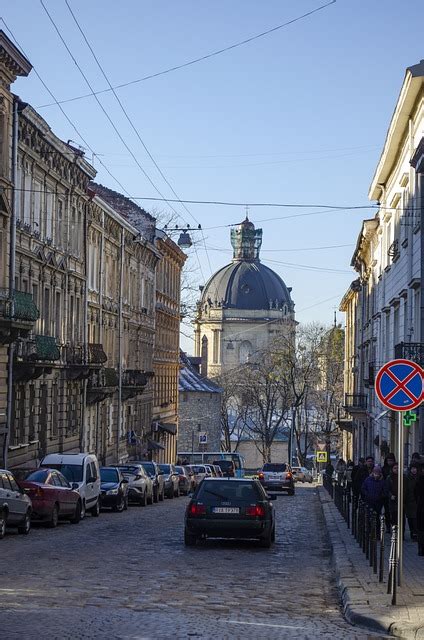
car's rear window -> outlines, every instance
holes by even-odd
[[[126,474],[136,475],[140,473],[140,468],[135,466],[121,466],[120,464],[119,468],[121,471],[121,473],[125,475]]]
[[[206,473],[206,469],[205,466],[201,465],[192,465],[192,470],[195,474],[202,473]]]
[[[234,465],[233,461],[225,460],[220,460],[218,461],[214,461],[214,465],[218,466],[223,470],[233,469]]]
[[[142,465],[143,467],[148,473],[153,474],[155,475],[156,473],[155,465],[152,463],[146,462],[145,464],[143,461]]]
[[[266,472],[268,471],[271,472],[282,472],[286,471],[287,467],[288,466],[284,463],[278,464],[280,463],[265,463],[262,470]]]
[[[50,472],[47,470],[38,470],[31,473],[30,473],[26,476],[25,480],[30,482],[45,483]]]
[[[204,480],[200,486],[197,494],[196,499],[206,504],[214,504],[217,500],[226,501],[237,501],[250,503],[255,502],[259,499],[263,498],[255,482],[252,482],[227,480],[218,481],[212,481]]]

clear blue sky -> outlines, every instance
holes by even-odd
[[[118,90],[118,94],[145,143],[181,199],[348,205],[368,205],[367,192],[407,66],[424,58],[422,43],[423,0],[373,0],[338,0],[334,5],[259,40],[184,69]],[[186,62],[266,30],[324,4],[321,0],[202,0],[125,0],[121,2],[68,0],[113,85],[123,83]],[[299,321],[331,322],[334,309],[354,276],[349,264],[362,219],[373,215],[372,209],[277,220],[270,219],[318,210],[313,206],[307,210],[292,209],[250,208],[250,218],[264,229],[262,260],[280,274],[292,291]],[[87,93],[87,87],[38,0],[3,3],[2,15],[37,71],[59,100]],[[93,97],[62,105],[66,112],[97,154],[133,196],[157,196],[111,127]],[[187,205],[191,213],[202,225],[213,272],[231,259],[229,229],[212,227],[238,222],[244,217],[244,208]],[[44,0],[47,7],[81,67],[96,90],[107,87],[63,0]],[[167,197],[173,196],[134,134],[111,93],[98,96],[120,132],[158,188]],[[35,74],[16,82],[14,91],[36,108],[52,101]],[[56,105],[38,109],[58,136],[81,142]],[[211,275],[204,245],[189,251],[198,284]],[[99,182],[120,190],[95,158]],[[280,263],[335,269],[342,272],[317,271]],[[167,205],[140,201],[146,209],[167,209]],[[192,217],[178,204],[182,222],[195,223]],[[331,245],[352,245],[330,249],[304,249]],[[183,346],[190,351],[192,342],[184,338]]]

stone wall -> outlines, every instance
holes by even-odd
[[[221,397],[221,393],[216,393],[184,391],[179,393],[179,418],[178,451],[184,451],[188,452],[195,451],[221,451],[221,424],[220,419]],[[207,445],[199,445],[199,431],[207,434]]]

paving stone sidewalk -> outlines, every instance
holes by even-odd
[[[404,544],[404,566],[402,587],[398,588],[397,606],[391,606],[391,595],[387,595],[388,556],[390,537],[386,535],[386,554],[387,558],[384,569],[384,582],[380,584],[369,563],[326,490],[321,486],[318,491],[333,551],[333,563],[346,619],[352,624],[359,625],[400,638],[419,640],[424,640],[424,557],[417,556],[417,544],[407,539]]]

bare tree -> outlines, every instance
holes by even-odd
[[[214,380],[223,389],[221,407],[221,427],[223,440],[222,447],[224,451],[237,451],[240,442],[246,431],[246,407],[242,401],[242,377],[240,368],[235,368],[223,373]]]

